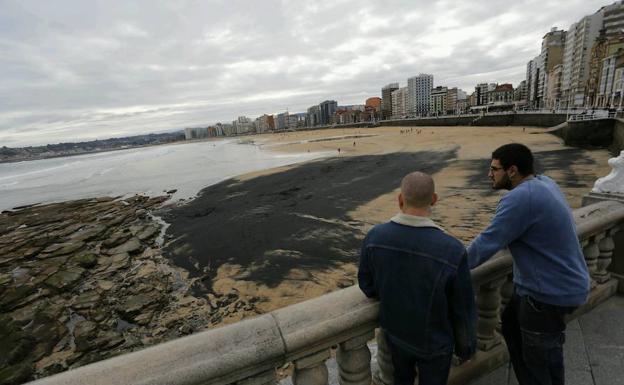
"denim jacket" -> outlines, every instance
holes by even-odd
[[[371,229],[364,240],[361,251],[358,275],[359,286],[366,296],[380,299],[379,321],[381,326],[393,343],[417,356],[427,358],[432,356],[449,354],[454,351],[461,358],[469,358],[476,350],[476,309],[470,273],[465,248],[458,240],[447,234],[428,218],[398,213],[390,222],[378,225]]]

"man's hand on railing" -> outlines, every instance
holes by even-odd
[[[472,354],[467,356],[461,356],[453,355],[453,360],[452,358],[453,364],[454,366],[458,366],[463,364],[472,360],[472,359],[475,355],[475,353]]]

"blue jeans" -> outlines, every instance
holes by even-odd
[[[418,366],[419,385],[446,385],[450,369],[452,354],[440,356],[431,357],[423,359],[393,344],[389,338],[386,338],[390,351],[394,368],[394,385],[413,385],[416,377],[415,367]]]
[[[575,308],[571,307],[561,307],[543,303],[526,296],[520,297],[514,293],[502,315],[502,333],[505,339],[514,371],[520,385],[561,385],[565,383],[564,372],[563,345],[565,341],[565,315],[572,312]]]

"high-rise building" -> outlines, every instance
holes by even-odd
[[[454,114],[464,110],[458,109],[458,100],[466,100],[467,96],[466,97],[466,92],[456,87],[448,89],[447,95],[446,106],[446,113],[450,114]]]
[[[299,120],[299,118],[298,114],[290,114],[288,115],[287,124],[287,128],[291,130],[295,130],[297,128]]]
[[[425,116],[429,114],[430,101],[431,91],[433,87],[433,75],[429,74],[418,74],[420,75],[408,78],[408,114],[416,116]]]
[[[277,131],[281,131],[287,129],[288,127],[289,120],[288,116],[289,116],[288,112],[284,112],[277,115],[275,121],[276,129]]]
[[[563,66],[560,64],[552,68],[548,74],[547,79],[547,85],[546,89],[547,93],[544,98],[545,102],[545,107],[551,109],[559,109],[561,106],[561,82],[563,70]]]
[[[489,92],[494,90],[498,84],[495,83],[479,83],[475,88],[475,104],[470,104],[473,106],[480,106],[488,104],[488,96]]]
[[[320,125],[327,125],[331,124],[331,120],[333,116],[337,109],[337,102],[333,100],[328,100],[321,102],[319,106],[320,110]]]
[[[273,116],[271,115],[264,114],[256,119],[255,126],[256,124],[256,132],[259,133],[263,133],[269,131],[271,131],[275,129]]]
[[[604,8],[592,15],[586,16],[579,21],[571,25],[567,33],[563,59],[563,69],[561,85],[562,99],[564,106],[571,107],[577,107],[584,106],[586,102],[586,87],[589,76],[591,48],[599,34],[600,30],[603,26],[603,22],[604,14]]]
[[[321,117],[320,106],[318,105],[314,105],[316,106],[312,106],[307,109],[306,124],[307,127],[313,127],[321,124]]]
[[[618,1],[610,5],[606,6],[601,9],[604,12],[603,27],[606,39],[609,40],[621,36],[621,33],[624,28],[624,1]]]
[[[518,102],[519,105],[523,105],[526,104],[527,96],[527,84],[526,80],[524,80],[519,83],[518,87],[514,90],[514,101]]]
[[[385,119],[392,117],[392,92],[399,89],[399,83],[391,83],[384,86],[381,93],[382,97],[381,109],[382,113],[382,118]]]
[[[235,134],[243,134],[251,132],[254,130],[254,125],[251,119],[245,116],[241,116],[236,119],[236,120],[232,122],[233,132]]]
[[[550,32],[543,36],[540,54],[527,64],[527,75],[526,79],[528,103],[531,107],[540,108],[548,104],[547,99],[548,93],[547,89],[548,81],[548,75],[555,66],[563,64],[563,55],[566,38],[566,32],[553,27]]]
[[[395,119],[400,119],[405,117],[408,113],[407,107],[408,105],[408,96],[407,87],[402,87],[392,92],[391,96],[392,98],[392,117]]]

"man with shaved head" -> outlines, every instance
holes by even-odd
[[[398,199],[400,213],[394,216],[389,222],[378,225],[371,229],[364,240],[361,251],[358,276],[359,286],[366,296],[380,300],[379,323],[384,330],[394,366],[394,384],[413,385],[416,375],[414,367],[418,367],[420,385],[446,385],[453,352],[462,360],[468,359],[474,354],[476,346],[476,309],[466,251],[461,242],[446,233],[430,219],[431,208],[437,201],[433,179],[425,173],[413,172],[403,178]]]

